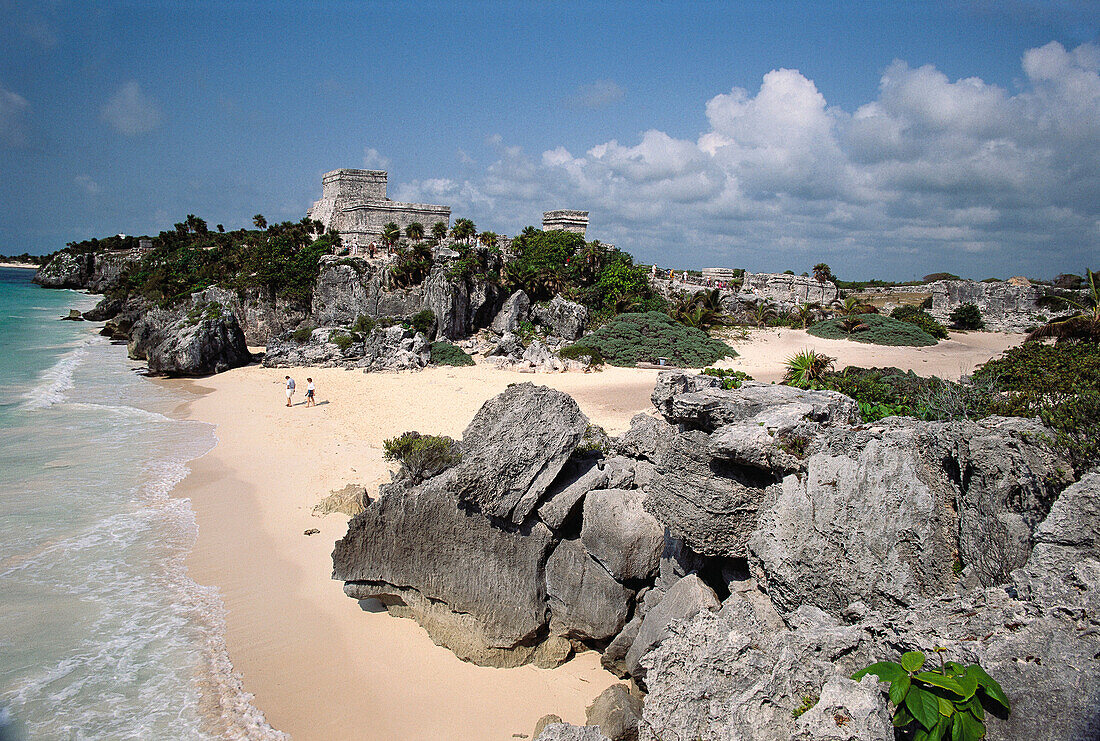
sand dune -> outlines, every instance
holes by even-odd
[[[284,407],[283,370],[247,367],[198,381],[163,381],[195,394],[179,415],[217,425],[218,447],[192,464],[192,473],[176,492],[192,500],[200,530],[189,565],[195,580],[220,587],[228,611],[226,639],[233,664],[271,724],[298,739],[510,739],[514,733],[530,734],[538,717],[554,712],[570,722],[583,722],[585,705],[616,679],[600,668],[597,654],[588,651],[557,670],[480,668],[457,660],[448,650],[435,646],[416,623],[362,610],[330,577],[332,545],[346,530],[346,516],[313,517],[310,509],[327,493],[350,482],[364,483],[372,493],[388,476],[381,441],[409,430],[458,436],[483,402],[512,383],[531,381],[570,392],[590,419],[615,434],[626,429],[633,414],[646,410],[657,371],[614,368],[591,374],[520,374],[481,365],[470,368],[430,368],[419,373],[373,374],[335,369],[293,369],[300,390],[309,375],[317,384],[319,405],[306,409],[300,394],[293,408]],[[810,337],[800,330],[764,331],[737,345],[740,357],[725,363],[766,382],[781,377],[784,358],[805,346],[839,357],[838,364],[891,365],[954,378],[1018,341],[1021,336],[971,333],[930,348],[882,348]],[[302,532],[312,527],[321,531],[307,538]]]

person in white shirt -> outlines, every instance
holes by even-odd
[[[306,403],[307,407],[316,405],[315,398],[315,386],[312,378],[307,378]]]
[[[286,378],[286,407],[292,407],[292,398],[295,391],[295,381],[288,375]]]

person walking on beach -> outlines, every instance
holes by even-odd
[[[286,407],[292,407],[292,398],[295,391],[295,382],[288,374],[286,377]]]
[[[307,377],[306,403],[307,407],[316,406],[315,397],[315,386],[312,378]]]

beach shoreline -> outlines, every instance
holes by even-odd
[[[37,270],[42,266],[35,264],[9,262],[0,262],[0,268],[25,269]]]
[[[226,643],[233,668],[270,725],[296,739],[390,738],[509,739],[515,734],[530,734],[537,719],[551,712],[570,722],[584,723],[584,709],[607,686],[620,680],[600,668],[598,653],[586,651],[558,669],[492,669],[466,663],[432,642],[416,622],[365,609],[343,594],[341,583],[330,579],[332,546],[346,531],[347,516],[314,517],[310,510],[323,496],[350,483],[364,484],[372,497],[391,469],[382,457],[382,441],[408,430],[459,437],[482,403],[514,383],[533,382],[571,393],[590,420],[614,435],[626,430],[633,415],[651,410],[650,396],[658,371],[608,367],[596,373],[529,374],[479,364],[471,368],[431,367],[418,372],[372,373],[332,368],[265,368],[253,365],[198,380],[156,380],[190,395],[175,416],[214,424],[218,443],[208,454],[190,463],[191,472],[173,494],[190,500],[198,526],[198,538],[187,562],[190,576],[199,583],[218,587],[226,608]],[[721,364],[745,370],[763,383],[781,379],[784,359],[808,345],[837,357],[837,369],[849,364],[892,366],[953,379],[1021,340],[1023,336],[970,332],[931,348],[889,348],[814,338],[798,330],[752,332],[749,340],[734,344],[740,355]],[[288,410],[283,392],[285,375],[292,375],[302,389],[307,376],[316,381],[318,405],[307,409],[302,393]]]

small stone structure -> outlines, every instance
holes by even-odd
[[[576,210],[551,210],[543,213],[543,231],[562,230],[585,235],[588,223],[589,212]]]
[[[723,281],[733,281],[737,276],[737,270],[733,268],[714,267],[703,268],[701,272],[704,280]]]
[[[388,175],[386,171],[349,169],[338,169],[324,174],[322,178],[322,196],[308,211],[309,218],[320,221],[326,229],[335,228],[353,254],[358,254],[381,235],[385,224],[393,221],[403,230],[414,222],[420,222],[428,233],[435,222],[441,221],[450,226],[450,206],[405,203],[393,201],[386,197]]]

